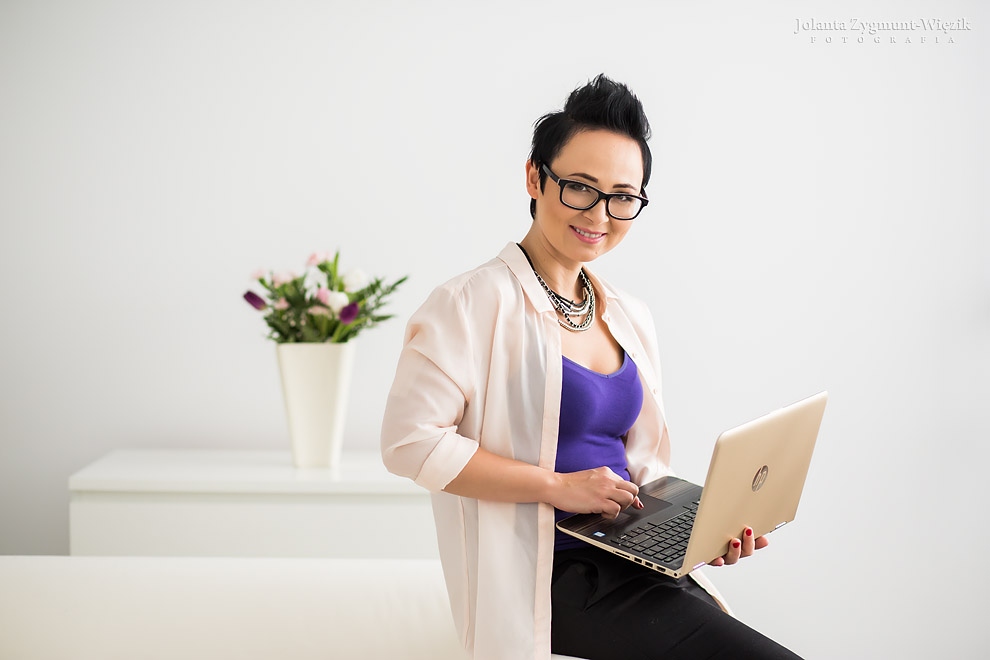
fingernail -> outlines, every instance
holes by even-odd
[[[740,542],[738,541],[733,541],[732,544],[733,548],[739,548],[740,546]]]
[[[748,536],[752,536],[753,533],[752,528],[747,528],[746,531],[746,535]]]

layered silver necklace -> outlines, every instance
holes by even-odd
[[[563,315],[564,319],[557,318],[559,324],[570,331],[581,332],[590,328],[595,319],[595,296],[593,287],[583,268],[579,272],[584,290],[584,298],[580,303],[570,300],[551,289],[536,270],[534,264],[526,251],[519,245],[530,264],[533,271],[555,308]],[[584,314],[588,314],[582,323],[576,324],[571,320],[571,316],[579,317]]]

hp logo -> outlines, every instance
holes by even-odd
[[[768,472],[768,466],[764,465],[761,469],[759,469],[753,479],[752,484],[752,490],[755,492],[759,491],[764,484],[767,478]]]

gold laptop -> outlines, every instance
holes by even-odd
[[[642,486],[638,494],[645,507],[639,510],[628,507],[613,521],[598,514],[576,514],[560,520],[556,526],[560,530],[619,556],[678,579],[726,553],[730,539],[740,538],[745,526],[753,527],[755,537],[769,533],[794,519],[817,438],[828,394],[824,391],[724,432],[717,438],[704,488],[679,478],[668,476]]]

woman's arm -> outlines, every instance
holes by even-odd
[[[394,380],[388,396],[382,424],[381,445],[383,463],[390,472],[411,479],[431,492],[438,492],[459,473],[478,448],[478,442],[457,432],[468,401],[472,398],[476,379],[471,360],[464,358],[473,354],[472,337],[474,333],[459,299],[443,287],[434,290],[408,322]]]
[[[558,473],[520,461],[506,458],[479,447],[460,473],[442,489],[446,492],[466,497],[506,502],[545,502],[565,511],[577,513],[599,513],[608,518],[616,518],[621,510],[631,505],[642,508],[637,496],[638,486],[623,479],[606,466],[572,473]]]

